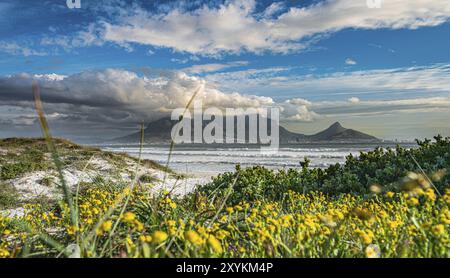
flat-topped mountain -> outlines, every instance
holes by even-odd
[[[292,132],[281,126],[279,126],[279,133],[280,143],[294,143],[317,142],[377,142],[381,140],[375,137],[352,129],[345,128],[338,122],[336,122],[328,128],[322,131],[312,135],[308,135]],[[144,133],[145,143],[167,143],[171,141],[171,131],[173,126],[178,122],[167,117],[149,123],[145,129]],[[140,132],[131,134],[111,140],[112,142],[123,143],[132,143],[139,142]],[[248,118],[246,118],[245,130],[246,132],[246,139],[248,139],[249,127]],[[268,132],[270,135],[271,128],[270,123],[270,119],[268,119]],[[236,139],[236,118],[235,120],[234,129],[234,134]],[[207,121],[203,121],[202,130],[209,122]],[[226,126],[224,122],[223,134],[226,135]],[[191,130],[193,134],[193,124]]]

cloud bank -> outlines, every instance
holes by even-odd
[[[262,12],[256,13],[256,0],[236,0],[227,2],[217,7],[203,6],[193,10],[177,8],[157,13],[151,12],[139,7],[128,10],[121,9],[120,16],[112,20],[103,20],[97,24],[102,28],[101,35],[102,40],[122,45],[133,43],[171,48],[177,51],[206,56],[216,56],[225,53],[239,53],[243,51],[258,53],[269,51],[276,53],[286,53],[305,49],[311,41],[321,36],[350,28],[367,30],[384,28],[395,29],[415,29],[427,26],[437,26],[447,21],[450,17],[450,2],[446,0],[417,0],[413,1],[405,0],[395,0],[383,1],[380,9],[368,8],[366,1],[345,0],[323,1],[304,7],[291,7],[287,9],[281,4],[276,3],[269,6]]]
[[[230,72],[209,74],[206,78],[209,82],[219,84],[224,90],[231,88],[243,92],[253,91],[258,92],[262,95],[271,94],[276,90],[278,98],[291,98],[300,95],[304,98],[310,98],[327,100],[366,95],[371,98],[393,99],[418,97],[427,94],[431,96],[450,96],[450,64],[435,64],[427,66],[406,67],[387,69],[365,70],[338,72],[327,74],[304,74],[300,75],[293,73],[292,68],[279,67],[260,69],[254,69]]]
[[[31,83],[33,79],[39,81],[42,99],[47,113],[51,121],[84,128],[81,132],[101,126],[102,130],[119,130],[134,127],[142,121],[147,122],[169,115],[173,109],[185,107],[195,92],[199,90],[197,99],[201,98],[204,107],[232,108],[258,108],[268,106],[276,106],[281,108],[282,117],[295,119],[299,121],[313,121],[318,115],[309,109],[310,103],[294,101],[282,103],[275,102],[272,98],[253,95],[246,95],[236,92],[223,92],[202,78],[177,71],[169,71],[161,73],[157,76],[147,75],[139,75],[134,72],[116,69],[109,69],[100,71],[89,71],[67,76],[63,76],[55,74],[41,75],[18,74],[0,78],[0,104],[5,107],[10,107],[11,114],[2,111],[2,125],[36,125],[36,119],[34,114],[31,90]]]

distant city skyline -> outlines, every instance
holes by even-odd
[[[0,137],[39,136],[40,132],[31,96],[31,80],[38,80],[41,87],[42,99],[54,134],[77,140],[93,138],[112,138],[133,132],[141,121],[149,122],[170,114],[173,109],[185,106],[196,89],[201,86],[205,105],[221,107],[256,107],[275,106],[280,108],[281,124],[292,131],[311,135],[338,121],[345,127],[355,129],[383,139],[409,140],[437,135],[450,136],[450,1],[446,0],[383,0],[379,9],[369,7],[366,0],[255,1],[251,0],[216,1],[169,1],[81,0],[81,8],[69,9],[65,0],[37,1],[0,1]]]

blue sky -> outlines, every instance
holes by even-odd
[[[450,136],[450,3],[446,0],[427,1],[383,0],[379,8],[368,8],[366,0],[304,1],[259,1],[247,0],[225,1],[103,1],[81,0],[81,9],[68,9],[65,0],[41,1],[0,1],[0,100],[3,104],[0,136],[21,135],[36,132],[36,122],[31,108],[24,104],[27,86],[21,86],[32,79],[38,79],[49,89],[43,91],[52,101],[47,108],[54,116],[55,131],[72,138],[85,138],[84,133],[76,131],[79,126],[102,126],[99,132],[111,136],[125,132],[141,120],[149,121],[161,116],[189,97],[197,83],[205,85],[205,94],[215,106],[214,99],[240,106],[280,105],[284,111],[282,122],[294,131],[313,133],[338,120],[346,126],[364,131],[383,138],[407,139],[429,137],[437,133]],[[107,109],[91,100],[100,96],[117,106],[117,115],[111,118]],[[101,120],[92,120],[90,113],[104,115]],[[67,126],[68,119],[79,124]],[[105,81],[116,84],[106,86]],[[107,87],[109,92],[99,92]]]

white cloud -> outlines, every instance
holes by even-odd
[[[291,79],[281,75],[289,71],[292,68],[286,67],[273,67],[269,68],[255,69],[250,69],[226,72],[214,73],[207,75],[206,78],[209,82],[215,83],[222,88],[232,89],[233,88],[238,88],[242,87],[246,88],[255,86],[255,92],[262,87],[266,87],[271,84],[282,84],[285,82],[289,82]]]
[[[252,69],[243,71],[215,73],[205,76],[207,80],[213,82],[223,89],[232,90],[237,90],[241,92],[256,92],[261,95],[271,95],[283,99],[295,97],[329,99],[335,99],[341,97],[359,97],[363,95],[369,98],[390,98],[403,96],[407,98],[415,97],[427,94],[440,95],[450,93],[450,64],[437,64],[427,66],[386,69],[352,71],[348,72],[337,72],[330,74],[316,74],[297,75],[294,68],[278,68]]]
[[[60,81],[67,77],[66,75],[61,75],[53,73],[51,74],[35,74],[34,77],[41,80],[50,81]]]
[[[264,10],[263,15],[264,18],[271,19],[269,18],[276,14],[283,10],[285,7],[284,3],[282,2],[274,2]]]
[[[235,67],[243,66],[248,64],[248,62],[246,61],[233,61],[235,62],[222,63],[218,63],[204,64],[194,65],[190,67],[182,69],[184,71],[188,73],[196,74],[200,73],[215,72],[225,69]]]
[[[391,91],[409,91],[413,90],[425,92],[450,92],[450,65],[433,65],[430,66],[388,69],[357,71],[346,73],[338,73],[308,78],[301,78],[297,80],[300,86],[309,88],[317,86],[321,89],[334,89],[338,88],[342,90],[358,90],[361,92]]]
[[[345,64],[350,65],[356,65],[357,63],[354,59],[348,58],[345,60]]]
[[[362,101],[358,99],[358,105],[353,105],[356,103],[349,100],[350,101],[324,101],[314,102],[311,108],[320,113],[330,116],[346,114],[347,115],[353,115],[366,116],[381,115],[389,113],[406,113],[429,112],[446,112],[450,111],[450,97],[419,97],[417,98],[382,100],[366,100]]]
[[[336,32],[347,28],[364,29],[377,29],[381,28],[398,29],[402,28],[415,29],[426,26],[435,26],[446,22],[450,16],[450,0],[417,0],[413,1],[405,0],[396,0],[384,1],[381,9],[369,9],[364,1],[345,0],[323,1],[303,8],[292,7],[283,13],[271,16],[282,10],[279,4],[273,4],[267,8],[259,18],[255,11],[256,2],[252,0],[236,0],[227,2],[217,7],[203,6],[195,10],[185,10],[181,8],[176,8],[164,13],[154,14],[143,9],[135,7],[127,13],[121,13],[120,17],[113,20],[105,20],[99,23],[102,29],[100,33],[101,39],[122,45],[128,43],[136,43],[171,48],[177,51],[193,53],[199,55],[217,56],[223,53],[237,53],[244,51],[259,53],[269,50],[275,53],[284,53],[304,49],[308,45],[307,41],[319,35]]]
[[[320,115],[310,110],[312,103],[307,100],[299,98],[295,98],[290,100],[285,101],[281,106],[281,111],[284,116],[285,120],[292,120],[296,121],[311,122],[322,117]]]
[[[53,34],[49,37],[50,36],[44,36],[40,41],[40,45],[46,46],[53,45],[61,46],[64,50],[69,51],[73,48],[78,47],[84,47],[93,45],[100,46],[104,43],[101,32],[102,32],[101,27],[94,23],[90,23],[85,30],[82,30],[71,35],[57,35]],[[124,42],[119,45],[127,50],[133,49],[128,45],[130,44]]]
[[[348,99],[349,102],[355,104],[359,103],[360,101],[361,100],[357,97],[352,97]]]
[[[10,42],[0,41],[0,51],[3,52],[13,55],[22,55],[27,57],[28,56],[43,56],[47,55],[47,53],[39,51],[34,50],[24,46],[22,46],[14,42]]]

